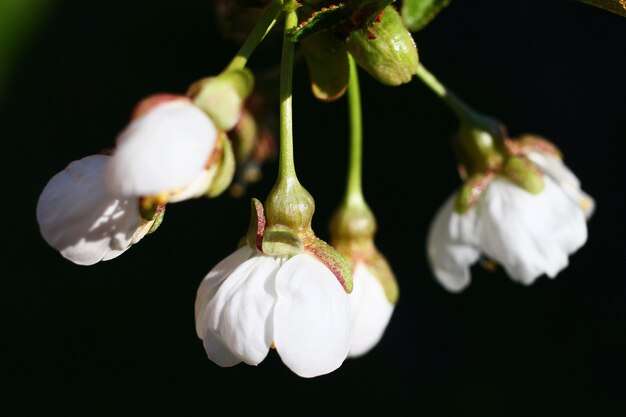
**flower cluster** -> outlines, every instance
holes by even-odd
[[[475,112],[442,85],[421,65],[411,31],[422,29],[448,2],[404,1],[401,13],[391,6],[392,1],[357,0],[336,4],[328,0],[263,0],[264,11],[250,10],[249,0],[219,1],[223,30],[238,39],[252,18],[256,23],[237,54],[221,74],[194,82],[185,95],[158,94],[141,101],[134,111],[131,123],[120,133],[115,147],[70,163],[47,183],[37,204],[37,218],[43,238],[69,260],[82,266],[116,258],[160,225],[167,204],[204,196],[214,198],[230,187],[232,195],[243,195],[248,182],[259,177],[260,164],[273,153],[272,134],[258,122],[262,109],[252,103],[254,77],[246,65],[250,55],[283,15],[284,24],[280,79],[280,137],[278,177],[264,204],[253,198],[249,230],[236,251],[216,265],[201,282],[195,302],[195,325],[210,360],[225,368],[242,362],[258,366],[273,348],[291,371],[305,378],[333,372],[348,357],[359,357],[372,349],[382,339],[399,297],[398,283],[390,265],[375,244],[376,218],[364,198],[361,182],[363,137],[358,66],[383,85],[400,86],[417,76],[447,103],[462,123],[454,145],[464,183],[445,203],[433,221],[428,238],[428,260],[437,279],[448,291],[459,292],[470,283],[470,266],[484,256],[500,263],[514,280],[528,285],[544,274],[553,277],[568,265],[568,257],[587,241],[586,222],[594,208],[594,200],[582,191],[578,180],[564,164],[555,145],[534,135],[510,140],[498,122]],[[293,151],[292,74],[296,42],[302,45],[314,96],[324,102],[348,96],[350,123],[350,155],[345,196],[331,220],[331,245],[317,238],[311,226],[316,203],[296,177]]]

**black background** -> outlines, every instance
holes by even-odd
[[[587,242],[554,281],[542,277],[530,288],[513,283],[501,270],[491,273],[473,267],[473,283],[462,295],[447,294],[430,275],[425,256],[425,236],[434,212],[459,183],[448,142],[457,122],[433,94],[417,82],[398,88],[383,87],[362,74],[365,124],[365,194],[379,221],[377,243],[397,273],[401,297],[383,341],[365,357],[348,361],[331,375],[308,380],[292,374],[273,351],[258,367],[219,368],[208,360],[194,330],[193,307],[197,286],[209,268],[232,251],[248,223],[248,199],[219,198],[170,205],[162,228],[119,258],[90,267],[73,266],[41,239],[34,215],[38,196],[50,177],[74,160],[112,145],[137,100],[159,91],[183,92],[194,79],[220,72],[238,47],[218,37],[211,0],[132,0],[90,1],[58,0],[22,57],[0,105],[3,170],[3,201],[2,370],[3,387],[0,415],[19,416],[292,415],[423,415],[428,416],[601,415],[611,408],[616,415],[624,412],[626,337],[625,231],[626,53],[626,19],[570,1],[516,0],[455,1],[429,27],[415,36],[422,62],[475,107],[504,121],[512,134],[538,132],[554,141],[597,204]],[[295,77],[295,145],[298,176],[317,201],[314,227],[320,237],[327,237],[326,222],[342,194],[347,146],[346,100],[331,104],[317,103],[308,92],[306,67],[299,65]],[[272,38],[250,61],[254,69],[279,60],[279,41]],[[267,165],[264,180],[250,189],[249,197],[265,198],[277,166]]]

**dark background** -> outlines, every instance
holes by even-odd
[[[462,295],[447,294],[430,275],[425,256],[425,238],[430,221],[441,203],[460,184],[448,143],[457,122],[435,96],[417,82],[398,88],[383,87],[362,74],[365,124],[365,194],[379,221],[378,245],[395,269],[401,290],[400,300],[382,343],[362,359],[348,360],[331,375],[306,380],[291,373],[273,351],[258,367],[219,368],[208,360],[194,330],[193,307],[197,286],[209,269],[232,250],[247,227],[249,202],[225,196],[170,205],[162,228],[120,257],[88,268],[71,265],[41,239],[35,219],[36,199],[50,177],[74,160],[112,145],[137,100],[158,91],[183,92],[194,79],[218,73],[237,50],[237,44],[219,40],[211,0],[136,0],[86,1],[56,1],[27,44],[0,100],[0,130],[4,174],[1,375],[4,380],[0,413],[7,416],[304,415],[422,415],[427,416],[602,415],[613,407],[614,416],[625,412],[626,298],[625,255],[626,19],[571,1],[515,0],[454,1],[429,27],[415,36],[422,62],[475,107],[504,121],[513,136],[525,132],[540,133],[554,141],[597,204],[586,243],[554,281],[543,277],[529,288],[513,283],[501,270],[491,273],[473,267],[473,283]],[[347,119],[344,100],[329,105],[316,102],[308,92],[306,68],[300,64],[295,75],[295,147],[299,178],[317,200],[314,226],[321,237],[327,237],[326,222],[342,194],[347,146]],[[273,39],[251,59],[254,69],[278,61],[280,43]],[[248,197],[265,198],[277,166],[269,164],[262,182],[250,188]]]

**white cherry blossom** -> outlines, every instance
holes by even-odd
[[[141,218],[139,210],[139,197],[120,198],[111,193],[104,184],[104,173],[111,157],[104,155],[92,155],[71,163],[62,171],[58,173],[48,182],[39,199],[37,207],[37,218],[42,236],[53,247],[69,260],[79,265],[91,265],[103,260],[114,259],[143,237],[152,227],[153,221],[147,222]]]
[[[189,100],[182,98],[159,102],[134,119],[118,138],[115,152],[106,172],[107,184],[112,192],[126,196],[165,196],[165,201],[176,201],[200,195],[206,191],[215,173],[208,165],[218,139],[217,129],[209,117]]]
[[[544,274],[553,279],[568,263],[568,256],[580,248],[587,240],[587,229],[585,215],[579,204],[561,184],[554,181],[551,175],[544,175],[544,190],[537,194],[531,194],[504,177],[496,176],[484,191],[474,206],[465,213],[459,214],[454,209],[456,193],[450,197],[437,214],[431,226],[428,239],[428,257],[435,276],[446,289],[453,292],[462,291],[470,282],[470,268],[483,254],[499,263],[513,280],[528,285]]]
[[[362,262],[357,262],[354,268],[353,277],[353,289],[350,295],[351,307],[352,340],[349,357],[358,357],[368,352],[380,341],[392,315],[395,305],[388,298],[380,281],[376,276],[374,271]]]
[[[213,268],[200,285],[195,304],[196,332],[202,340],[209,359],[223,367],[232,366],[242,362],[255,366],[263,361],[271,347],[275,348],[282,360],[293,372],[303,377],[314,377],[331,372],[339,367],[347,356],[350,345],[350,304],[348,295],[332,272],[318,259],[307,253],[298,254],[290,258],[274,257],[258,253],[246,246],[236,251]]]

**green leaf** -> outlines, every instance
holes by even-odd
[[[419,31],[432,21],[437,14],[450,3],[450,0],[404,0],[401,12],[405,24],[410,31]]]
[[[328,7],[324,6],[318,10],[313,11],[309,17],[303,21],[294,29],[288,34],[288,38],[293,41],[296,42],[321,31],[329,29],[349,20],[352,12],[350,8],[347,7],[345,3],[332,4]]]
[[[350,0],[348,1],[332,3],[328,4],[328,1],[321,2],[310,7],[305,7],[300,14],[306,17],[297,27],[288,34],[289,39],[295,42],[304,39],[309,36],[331,29],[336,29],[342,32],[348,32],[359,29],[363,29],[368,30],[377,19],[382,11],[396,0]]]
[[[626,0],[578,0],[581,2],[598,7],[608,11],[619,15],[626,18]]]

